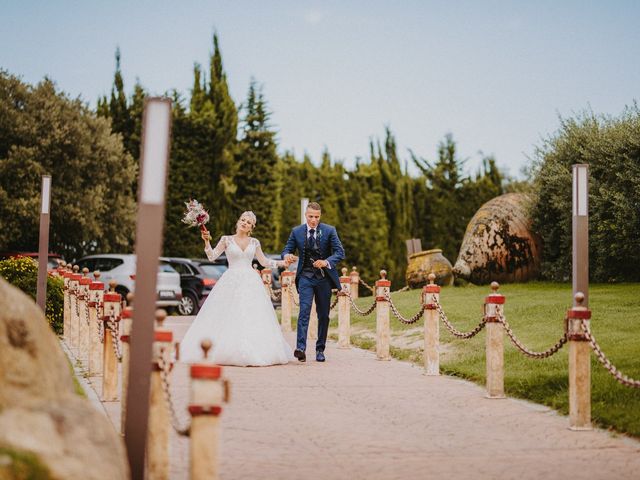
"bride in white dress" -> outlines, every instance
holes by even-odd
[[[256,216],[250,211],[242,214],[236,225],[236,234],[222,237],[215,248],[211,249],[209,232],[203,232],[202,237],[205,242],[205,252],[211,262],[225,252],[230,267],[219,279],[181,342],[180,351],[181,361],[188,362],[202,361],[203,355],[200,345],[202,340],[210,339],[213,344],[210,357],[216,364],[240,366],[264,366],[288,363],[293,357],[292,350],[283,336],[271,301],[265,289],[261,278],[251,266],[254,255],[263,266],[273,268],[287,265],[284,261],[275,261],[266,258],[258,240],[249,236],[256,222]]]

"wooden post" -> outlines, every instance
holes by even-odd
[[[487,397],[492,399],[505,398],[504,391],[504,344],[503,325],[499,323],[498,318],[503,315],[503,306],[505,302],[505,297],[497,292],[499,285],[497,282],[491,282],[491,288],[493,293],[487,296],[485,300],[486,344],[486,381]]]
[[[88,304],[89,310],[89,344],[88,367],[88,376],[97,376],[102,375],[102,367],[103,353],[102,344],[100,340],[98,332],[99,324],[102,320],[101,311],[103,307],[104,283],[99,281],[100,272],[96,271],[94,275],[95,280],[89,286],[89,300]]]
[[[79,341],[78,358],[84,362],[88,362],[89,342],[89,314],[88,309],[89,287],[91,283],[91,279],[86,276],[88,270],[86,267],[83,271],[83,275],[79,282],[78,304],[79,324]]]
[[[271,295],[272,275],[272,270],[267,268],[265,268],[260,272],[261,278],[263,283],[268,297],[271,299]]]
[[[162,363],[170,363],[170,352],[173,339],[172,332],[161,327],[166,316],[166,311],[157,309],[156,313],[157,327],[154,334],[152,368],[150,386],[148,431],[147,446],[147,480],[169,480],[169,446],[171,422],[170,413],[167,408],[165,400],[161,375]]]
[[[219,476],[219,462],[218,458],[219,440],[219,416],[222,411],[222,403],[229,401],[229,382],[221,379],[222,367],[207,361],[208,351],[211,347],[211,342],[205,339],[202,343],[204,358],[202,363],[193,364],[190,368],[191,384],[191,396],[189,410],[192,418],[190,433],[191,438],[190,461],[190,480],[217,480]]]
[[[104,307],[103,310],[104,340],[103,347],[103,368],[102,401],[118,401],[118,360],[114,350],[114,343],[113,336],[108,328],[108,321],[114,322],[115,328],[119,327],[121,303],[121,298],[120,294],[114,292],[104,293],[103,302]]]
[[[82,275],[77,273],[73,273],[70,278],[69,285],[70,318],[70,345],[73,351],[74,355],[78,356],[79,340],[79,321],[78,300],[77,296],[79,292],[79,283]],[[78,270],[77,265],[74,266],[74,270]]]
[[[283,332],[292,332],[291,320],[293,309],[293,304],[292,295],[294,286],[295,272],[283,271],[280,276],[281,282],[281,326]]]
[[[428,277],[430,284],[423,286],[422,302],[426,309],[423,311],[424,325],[424,363],[426,375],[432,376],[436,376],[440,375],[439,366],[439,321],[436,302],[439,302],[440,287],[434,283],[436,276],[431,272]]]
[[[338,348],[347,349],[351,347],[350,342],[350,310],[351,304],[348,296],[350,292],[351,282],[350,276],[347,275],[347,267],[342,268],[342,275],[340,278],[341,292],[338,292]]]
[[[127,397],[129,381],[130,351],[130,337],[132,328],[133,314],[133,306],[126,306],[122,312],[121,329],[122,331],[121,340],[122,355],[121,368],[121,432],[124,436],[125,429],[127,405]],[[134,294],[128,293],[127,298],[129,305],[131,305]]]
[[[390,293],[391,282],[386,279],[387,272],[381,269],[380,273],[381,279],[375,282],[376,294],[376,354],[378,360],[387,361],[391,359],[390,354],[390,334],[389,303],[386,298]]]
[[[351,288],[350,287],[351,298],[355,300],[359,298],[359,283],[360,277],[358,272],[356,266],[353,266],[350,274],[350,278]]]
[[[591,390],[590,359],[591,347],[581,326],[583,320],[589,326],[591,311],[582,304],[586,297],[579,291],[574,297],[576,305],[567,311],[567,328],[569,352],[569,411],[570,429],[576,431],[591,430]]]

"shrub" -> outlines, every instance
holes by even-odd
[[[566,280],[571,277],[572,245],[572,163],[585,163],[589,165],[589,239],[590,279],[597,282],[640,281],[640,155],[640,107],[635,103],[616,118],[601,116],[586,112],[569,119],[562,119],[561,128],[536,151],[537,160],[534,169],[537,203],[532,213],[535,228],[541,234],[543,241],[543,253],[542,272],[545,278],[556,280]]]
[[[25,257],[16,257],[0,261],[0,275],[9,282],[27,294],[35,300],[36,296],[38,267],[37,263],[32,259]],[[47,283],[46,316],[51,327],[56,334],[62,334],[63,328],[63,314],[64,302],[63,289],[64,283],[62,279],[57,277],[48,276]]]

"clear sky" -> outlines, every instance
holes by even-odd
[[[384,127],[388,125],[397,137],[401,158],[409,158],[408,149],[423,157],[434,159],[438,143],[450,131],[470,172],[476,171],[481,153],[494,154],[500,167],[515,177],[541,140],[558,129],[558,115],[567,117],[590,107],[596,113],[616,115],[640,96],[640,2],[632,0],[440,1],[351,1],[347,0],[217,1],[62,1],[0,0],[0,67],[34,84],[48,74],[71,97],[79,96],[94,107],[98,96],[110,93],[115,65],[114,52],[120,46],[126,91],[130,95],[136,78],[152,93],[160,94],[174,88],[187,95],[192,85],[194,61],[207,66],[214,30],[218,32],[231,93],[237,104],[244,100],[252,76],[262,85],[278,135],[280,150],[291,149],[299,158],[305,151],[317,162],[325,145],[333,156],[351,166],[357,156],[367,158],[369,139],[384,137]]]

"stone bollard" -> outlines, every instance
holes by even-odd
[[[268,297],[271,299],[271,295],[272,275],[272,270],[267,268],[264,268],[260,273],[262,281],[266,291]]]
[[[390,318],[389,303],[386,298],[390,293],[391,282],[386,279],[387,272],[381,269],[380,273],[381,279],[375,282],[376,296],[376,351],[377,359],[387,361],[391,359],[390,354]]]
[[[190,432],[191,441],[190,456],[190,480],[217,480],[219,476],[218,459],[219,437],[219,416],[222,410],[222,403],[229,401],[229,382],[221,378],[223,368],[208,361],[208,352],[211,347],[211,342],[206,340],[201,343],[205,358],[202,363],[194,364],[190,366],[191,386],[191,395],[189,409],[192,418]]]
[[[78,305],[79,283],[83,275],[76,273],[72,273],[70,278],[69,285],[70,318],[70,346],[72,347],[74,355],[78,356],[79,340],[79,316]]]
[[[132,305],[133,301],[133,293],[128,293],[127,298],[128,306],[124,308],[122,312],[121,327],[122,334],[120,338],[121,340],[121,351],[122,355],[121,364],[121,432],[124,436],[127,405],[127,398],[129,378],[130,352],[130,338],[132,327],[133,313],[134,313]]]
[[[89,345],[90,341],[89,336],[89,313],[88,309],[89,289],[92,280],[87,276],[88,270],[86,267],[83,271],[83,275],[79,282],[79,291],[77,296],[78,300],[79,330],[78,328],[79,334],[78,358],[84,362],[88,362]]]
[[[576,431],[591,430],[591,375],[590,360],[591,348],[587,338],[581,326],[583,319],[589,326],[591,311],[582,305],[585,297],[582,292],[577,292],[575,296],[576,306],[568,310],[566,328],[569,350],[569,413],[570,429]]]
[[[318,336],[318,319],[316,306],[315,297],[312,302],[309,322],[308,329],[308,340],[317,340]]]
[[[100,323],[102,319],[101,311],[103,307],[104,283],[99,281],[100,275],[99,270],[93,273],[95,279],[89,286],[89,296],[88,300],[89,316],[89,343],[88,366],[88,376],[97,376],[102,375],[102,368],[103,354],[102,343],[99,335]]]
[[[351,298],[355,300],[359,298],[359,283],[360,277],[358,272],[356,266],[353,266],[350,274],[350,278],[351,288],[350,287]]]
[[[291,320],[293,309],[293,292],[295,277],[295,272],[283,271],[280,276],[282,289],[281,300],[281,327],[283,332],[292,332]]]
[[[342,268],[342,275],[340,278],[341,292],[338,292],[338,348],[346,349],[350,348],[350,308],[351,306],[349,297],[351,286],[350,276],[347,275],[347,267]]]
[[[150,384],[148,433],[147,442],[147,480],[169,480],[169,446],[171,422],[170,413],[165,402],[162,377],[161,373],[164,365],[170,364],[170,351],[173,339],[172,332],[163,328],[163,323],[167,315],[164,310],[160,309],[155,311],[157,324],[154,335],[151,380]]]
[[[70,281],[72,273],[67,269],[63,273],[63,280],[64,284],[63,289],[63,336],[66,341],[70,344],[70,338],[71,334],[70,327]]]
[[[118,359],[115,352],[114,339],[118,335],[113,335],[108,328],[108,321],[113,322],[114,328],[118,330],[121,314],[121,296],[113,291],[115,282],[113,280],[110,284],[112,287],[112,291],[104,294],[103,299],[103,317],[102,317],[104,329],[103,356],[103,368],[102,401],[118,401]]]
[[[428,277],[430,284],[423,286],[422,302],[426,309],[423,311],[424,325],[424,363],[426,375],[432,376],[436,376],[440,375],[439,366],[439,319],[436,305],[436,301],[439,303],[440,287],[434,283],[436,276],[431,272]]]
[[[499,286],[498,282],[491,282],[491,288],[493,293],[487,296],[485,300],[486,344],[486,380],[487,398],[497,399],[501,398],[505,398],[504,391],[504,342],[503,327],[498,318],[503,315],[503,306],[505,302],[505,297],[497,292]]]

